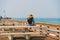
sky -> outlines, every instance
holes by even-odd
[[[34,14],[32,15],[36,18],[60,18],[60,0],[0,0],[0,16],[10,17],[19,18],[25,18],[29,15],[27,14]]]

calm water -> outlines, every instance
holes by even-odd
[[[55,23],[60,24],[60,18],[34,18],[35,22],[44,22]],[[26,20],[28,18],[14,18],[17,20]]]

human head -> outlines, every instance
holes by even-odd
[[[28,18],[32,18],[33,16],[34,15],[30,14],[29,13]]]

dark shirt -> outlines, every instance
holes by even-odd
[[[34,18],[33,17],[31,18],[27,18],[27,21],[29,25],[33,26],[34,24]]]

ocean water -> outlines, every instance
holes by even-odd
[[[53,23],[60,24],[60,18],[34,18],[34,21],[37,22],[46,22]],[[27,20],[27,18],[14,18],[17,20]]]

